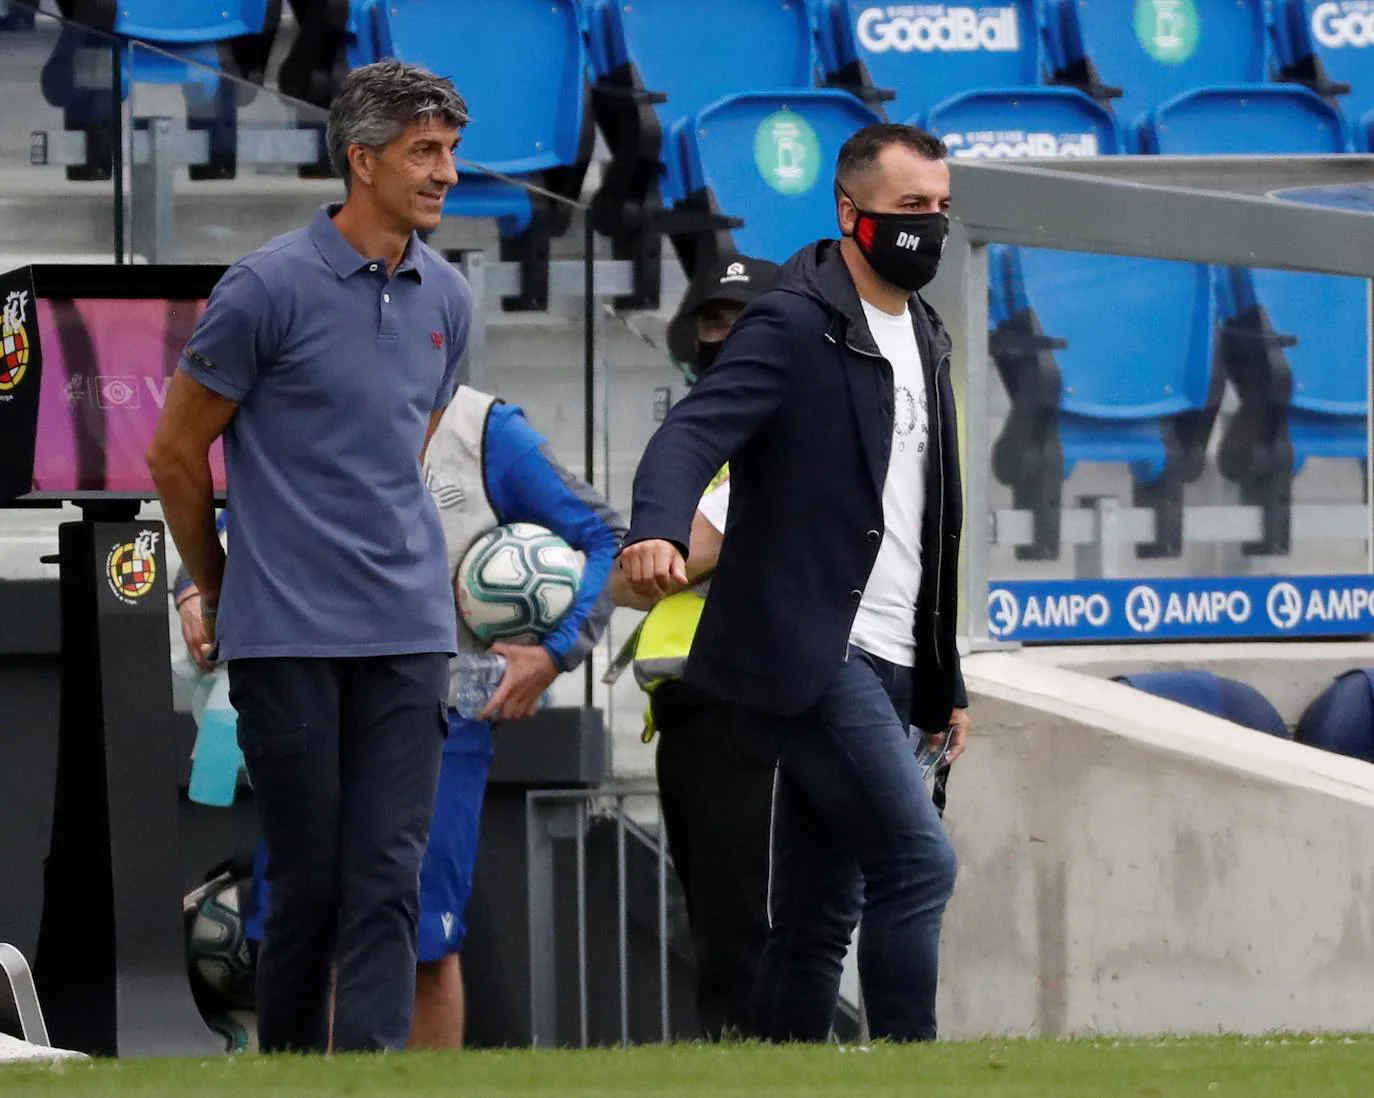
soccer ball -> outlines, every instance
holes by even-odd
[[[562,539],[544,527],[530,523],[515,523],[495,528],[478,538],[465,555],[456,574],[455,593],[464,623],[485,645],[501,639],[517,643],[536,643],[553,630],[572,605],[582,578],[583,558]]]
[[[207,1027],[223,1041],[225,1052],[232,1054],[245,1053],[255,1053],[259,1051],[258,1031],[256,1014],[252,1011],[243,1009],[236,1009],[213,1015],[206,1019]]]
[[[255,962],[252,948],[244,932],[243,891],[251,887],[251,882],[230,880],[202,897],[189,918],[187,950],[189,968],[198,998],[225,1009],[251,1007],[253,1003]]]

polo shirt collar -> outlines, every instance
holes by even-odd
[[[375,261],[363,256],[345,239],[334,224],[333,219],[343,204],[335,202],[324,205],[318,210],[310,229],[310,235],[321,255],[339,278],[346,279]],[[409,273],[418,281],[423,281],[423,260],[420,242],[416,233],[412,232],[396,274]]]

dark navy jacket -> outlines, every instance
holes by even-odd
[[[725,539],[684,677],[690,684],[745,706],[790,716],[815,704],[845,658],[853,619],[878,552],[884,526],[881,500],[893,435],[894,399],[892,368],[878,350],[836,241],[820,241],[790,259],[771,290],[760,296],[737,321],[716,363],[670,413],[647,447],[635,478],[631,530],[625,544],[652,539],[670,540],[686,553],[692,517],[703,489],[724,462],[730,462],[731,498]],[[967,704],[956,647],[957,575],[962,507],[955,408],[949,373],[950,339],[934,311],[913,296],[911,308],[932,414],[922,545],[923,572],[915,625],[916,665],[911,723],[927,731],[945,728],[953,708]]]

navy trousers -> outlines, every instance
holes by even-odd
[[[778,753],[771,859],[770,929],[755,990],[755,1029],[762,1038],[778,1041],[824,1041],[832,1032],[844,955],[861,916],[859,952],[860,977],[871,1036],[893,1040],[933,1040],[936,1036],[935,1004],[941,922],[956,876],[956,857],[921,776],[909,727],[899,715],[910,710],[912,672],[853,648],[817,705],[795,718],[752,712],[754,724],[772,737]]]
[[[323,1051],[327,1045],[330,971],[337,964],[333,1046],[338,1051],[402,1049],[407,1044],[414,1004],[419,875],[433,811],[447,722],[448,659],[443,653],[346,659],[262,659],[230,661],[231,700],[239,716],[238,729],[265,840],[270,897],[257,971],[258,1036],[263,1051]]]

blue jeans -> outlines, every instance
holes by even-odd
[[[755,1024],[759,1036],[769,1040],[823,1041],[829,1037],[834,1021],[844,954],[861,915],[859,970],[871,1036],[896,1040],[933,1040],[936,1036],[935,1006],[941,921],[957,875],[955,854],[923,782],[906,720],[912,689],[912,673],[853,648],[816,706],[792,718],[755,712],[749,715],[775,742],[779,761],[774,800],[769,935],[755,989]]]

